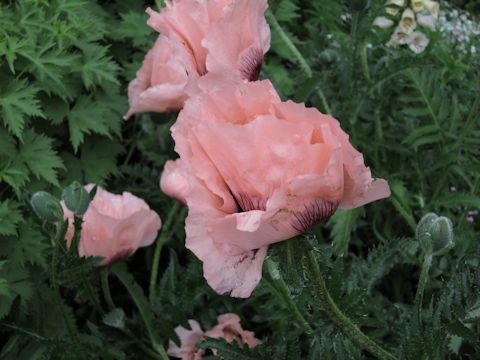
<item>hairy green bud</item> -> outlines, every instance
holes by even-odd
[[[62,196],[66,207],[71,211],[78,217],[82,217],[88,209],[91,200],[89,194],[79,182],[75,181],[64,189]]]
[[[448,218],[443,216],[439,216],[434,213],[427,213],[418,223],[416,231],[416,237],[425,252],[434,256],[440,255],[445,253],[454,246],[453,235],[453,226],[451,220]]]
[[[49,222],[55,223],[63,220],[63,212],[62,208],[58,199],[53,196],[49,193],[44,191],[39,191],[32,195],[30,199],[30,203],[32,208],[38,217],[43,220]]]

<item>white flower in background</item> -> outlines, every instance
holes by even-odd
[[[407,8],[403,11],[401,19],[398,26],[403,32],[408,34],[412,32],[415,29],[416,25],[415,15],[413,11],[409,8]]]
[[[388,16],[380,16],[374,19],[373,25],[383,29],[389,28],[395,25],[395,21],[394,17],[401,13],[400,19],[390,39],[386,46],[396,48],[403,45],[408,46],[410,50],[416,54],[423,52],[429,44],[429,39],[423,32],[416,31],[417,25],[423,28],[435,31],[439,14],[439,6],[438,2],[431,0],[387,0],[385,4],[385,11]]]
[[[405,5],[405,0],[387,0],[385,9],[388,15],[395,16],[399,13],[399,9],[404,7]],[[394,5],[392,6],[389,5]]]
[[[418,54],[424,51],[428,45],[429,44],[429,40],[425,34],[421,32],[415,31],[408,35],[407,44],[410,50],[417,54]]]
[[[439,3],[435,1],[429,0],[423,0],[423,3],[425,7],[430,13],[430,14],[436,18],[438,17],[439,13]]]
[[[373,24],[375,26],[377,26],[381,28],[388,28],[394,25],[394,21],[386,17],[382,16],[375,18]]]
[[[391,47],[396,48],[402,45],[406,45],[408,42],[408,38],[409,38],[408,34],[404,32],[398,27],[397,27],[391,37],[388,43],[387,42],[387,46]]]
[[[416,19],[418,24],[431,30],[431,31],[435,31],[436,27],[437,18],[432,15],[430,15],[418,14]]]
[[[419,12],[423,10],[424,8],[424,1],[422,0],[411,0],[411,7],[414,12]]]
[[[460,12],[455,9],[449,9],[447,5],[446,11],[440,11],[438,21],[439,29],[444,39],[451,45],[456,47],[456,49],[465,54],[476,54],[478,45],[479,44],[478,40],[480,36],[480,25],[469,17],[471,16],[466,12]]]

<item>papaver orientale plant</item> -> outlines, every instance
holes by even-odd
[[[338,208],[354,208],[391,195],[386,180],[372,178],[369,168],[365,166],[362,154],[353,148],[346,133],[342,130],[337,120],[318,111],[290,101],[282,102],[269,81],[211,84],[210,89],[188,101],[171,130],[180,159],[166,164],[161,183],[168,194],[187,204],[189,213],[186,223],[186,246],[203,262],[204,276],[212,288],[219,293],[228,293],[235,297],[248,297],[261,279],[262,267],[268,245],[289,239],[302,233],[313,225],[326,219]],[[180,180],[171,182],[172,176]]]

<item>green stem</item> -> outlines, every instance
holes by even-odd
[[[266,17],[274,31],[276,31],[285,45],[291,52],[301,68],[304,73],[305,73],[306,77],[311,78],[313,74],[312,70],[305,59],[282,28],[273,14],[270,10],[266,10]]]
[[[424,259],[418,285],[416,294],[415,298],[415,302],[420,310],[423,301],[423,297],[426,285],[428,281],[428,275],[432,262],[433,256],[430,254],[426,254]]]
[[[338,307],[330,295],[326,286],[324,278],[320,271],[314,250],[308,252],[310,272],[313,277],[313,282],[318,292],[319,299],[325,311],[334,323],[335,322],[342,330],[348,336],[362,348],[368,351],[380,359],[391,360],[395,360],[396,358],[377,344],[360,330]]]
[[[102,290],[107,306],[109,310],[110,311],[114,310],[116,307],[113,301],[110,290],[108,276],[109,276],[109,272],[108,267],[105,267],[101,272],[101,282]]]
[[[371,79],[368,64],[368,52],[367,45],[368,44],[364,43],[361,48],[360,57],[361,64],[362,68],[363,74],[365,78],[368,82],[371,82]]]
[[[53,245],[53,249],[51,267],[51,283],[54,289],[54,294],[56,301],[61,313],[63,319],[65,323],[69,334],[72,339],[76,339],[76,334],[75,330],[68,317],[65,310],[58,283],[57,274],[57,260],[59,247],[61,241],[64,241],[66,230],[66,224],[56,223],[56,233]]]
[[[181,205],[176,201],[168,213],[166,221],[163,226],[162,232],[157,240],[155,248],[149,286],[149,300],[152,305],[155,298],[155,294],[159,267],[161,251],[164,245],[170,238],[172,234],[170,230],[171,224],[173,220],[174,216],[177,212],[180,206]]]
[[[140,340],[134,335],[132,331],[127,328],[123,328],[125,329],[120,329],[123,333],[131,338],[135,343],[145,354],[154,359],[160,360],[164,360],[165,358],[149,348]]]
[[[314,330],[310,325],[305,319],[295,303],[292,298],[289,290],[286,284],[279,271],[277,265],[270,259],[266,259],[266,265],[269,271],[271,277],[275,283],[276,286],[273,286],[267,279],[263,279],[268,286],[276,290],[275,292],[280,299],[284,302],[286,306],[292,313],[297,320],[301,327],[305,330],[307,334],[313,334]]]
[[[324,94],[324,93],[321,88],[318,88],[317,92],[322,102],[322,104],[327,115],[332,115],[332,111]]]

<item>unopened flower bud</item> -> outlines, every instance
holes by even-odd
[[[40,219],[53,223],[58,222],[63,220],[63,211],[61,206],[59,200],[50,194],[43,191],[39,191],[32,195],[30,199],[30,203],[33,210]]]
[[[278,280],[281,278],[280,271],[276,262],[270,259],[267,259],[266,261],[267,269],[269,273],[269,274],[274,281]]]
[[[416,231],[416,237],[425,252],[434,256],[443,254],[454,246],[453,237],[453,226],[451,220],[448,218],[443,216],[439,216],[433,213],[427,213],[418,223]]]
[[[66,207],[75,214],[75,216],[79,217],[83,216],[87,209],[90,203],[90,196],[88,192],[84,188],[81,184],[75,181],[64,189],[62,196],[64,202]]]
[[[386,2],[386,6],[385,10],[387,13],[388,14],[392,16],[396,16],[399,12],[399,10],[405,6],[405,0],[389,0]]]

